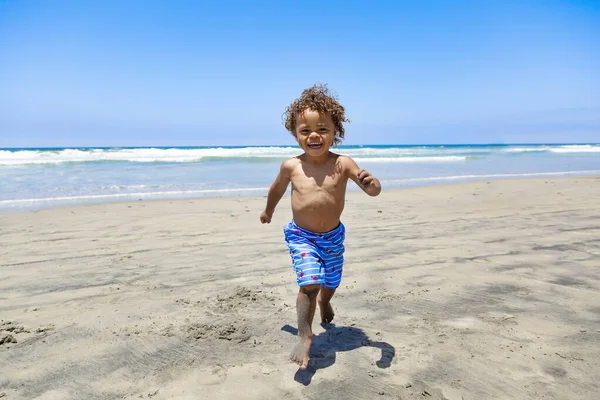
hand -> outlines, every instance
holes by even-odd
[[[368,171],[360,169],[357,176],[359,181],[363,187],[368,187],[374,182],[374,178],[373,177]]]
[[[260,217],[261,224],[270,223],[272,218],[272,213],[269,213],[265,210],[261,212]]]

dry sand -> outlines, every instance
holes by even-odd
[[[259,217],[265,198],[227,198],[109,204],[0,215],[0,395],[0,399],[335,399],[591,399],[600,397],[600,177],[576,178],[475,182],[444,186],[385,191],[375,199],[358,192],[349,193],[343,220],[347,228],[345,276],[333,302],[336,312],[335,325],[323,328],[315,321],[315,337],[309,370],[301,373],[286,359],[296,339],[295,283],[281,228],[290,218],[289,197],[282,200],[271,225],[260,225]]]

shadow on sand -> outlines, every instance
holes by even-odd
[[[380,368],[389,368],[395,355],[395,348],[389,344],[384,342],[373,342],[368,337],[360,328],[343,326],[339,327],[334,324],[323,324],[324,332],[318,335],[314,335],[310,355],[310,361],[306,370],[298,370],[295,375],[294,380],[306,386],[310,384],[317,370],[326,368],[334,364],[336,360],[336,353],[339,352],[354,350],[365,346],[377,348],[381,350],[381,357],[375,364]],[[294,335],[298,335],[298,330],[287,324],[280,329]]]

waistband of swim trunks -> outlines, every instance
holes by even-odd
[[[289,224],[292,229],[297,229],[311,235],[320,236],[338,233],[339,232],[343,229],[345,230],[345,228],[342,222],[340,221],[338,226],[332,230],[327,232],[318,233],[308,230],[297,225],[296,224],[293,218]]]

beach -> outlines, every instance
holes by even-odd
[[[265,203],[265,196],[174,199],[93,204],[0,214],[0,399],[439,399],[460,400],[493,399],[593,399],[600,391],[600,176],[592,176],[476,181],[432,186],[386,189],[375,199],[357,191],[349,192],[343,219],[347,231],[344,278],[332,302],[336,314],[333,325],[321,327],[316,316],[309,370],[301,372],[287,358],[297,339],[295,303],[297,288],[281,227],[292,219],[288,194],[282,199],[270,225],[260,225],[259,214]]]

